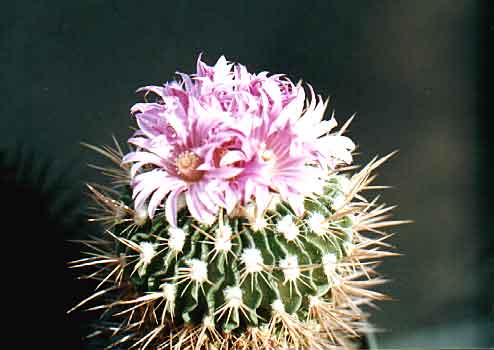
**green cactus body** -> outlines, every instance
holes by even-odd
[[[121,168],[118,182],[127,184],[110,193],[103,188],[89,186],[93,199],[101,206],[97,217],[107,225],[106,236],[84,243],[94,251],[89,257],[73,262],[72,267],[101,266],[98,270],[88,276],[101,281],[95,294],[75,307],[80,307],[96,297],[106,298],[107,303],[94,307],[109,309],[95,334],[108,334],[113,347],[124,343],[142,350],[152,345],[157,349],[189,350],[212,349],[257,350],[262,348],[283,349],[327,348],[335,346],[352,347],[351,339],[361,335],[360,327],[366,318],[361,306],[376,300],[386,299],[385,295],[368,289],[383,282],[374,269],[381,258],[395,254],[381,248],[390,246],[383,242],[388,236],[380,229],[406,222],[386,220],[392,207],[377,204],[377,198],[369,202],[359,193],[372,187],[373,171],[392,155],[372,161],[360,171],[350,176],[336,172],[326,179],[322,192],[305,198],[303,215],[296,215],[289,204],[273,198],[268,208],[260,216],[248,205],[228,215],[222,209],[214,223],[207,225],[195,221],[185,206],[178,211],[177,226],[170,225],[161,211],[151,220],[144,210],[133,210],[127,168]],[[377,234],[379,239],[363,234],[366,230]],[[104,284],[112,284],[108,289],[102,289]]]
[[[349,215],[335,220],[330,220],[335,211],[332,206],[336,198],[344,193],[339,180],[344,175],[336,175],[328,180],[325,193],[306,200],[304,217],[297,217],[287,203],[280,202],[268,210],[262,227],[255,227],[247,217],[222,215],[217,222],[209,226],[201,224],[188,216],[184,208],[180,214],[179,227],[172,227],[162,218],[158,217],[146,223],[133,232],[128,229],[128,224],[119,224],[114,231],[115,235],[134,242],[139,248],[139,256],[125,268],[125,274],[139,293],[163,293],[168,300],[167,318],[178,324],[200,324],[205,319],[212,320],[216,326],[225,332],[243,332],[248,327],[266,326],[271,316],[273,303],[281,301],[285,311],[301,319],[307,318],[310,297],[331,298],[331,277],[325,272],[345,256],[344,244],[349,238],[348,232],[351,228],[351,219]],[[115,249],[119,254],[128,255],[136,254],[127,246],[117,239]],[[125,204],[130,198],[122,194],[121,199]],[[169,289],[167,294],[163,288]]]
[[[347,347],[366,330],[364,306],[386,298],[383,294],[368,289],[384,282],[375,270],[381,258],[392,255],[385,241],[389,236],[381,229],[404,222],[386,220],[392,208],[378,203],[378,197],[368,202],[361,192],[383,188],[370,185],[375,177],[373,171],[393,154],[373,160],[359,171],[352,172],[354,142],[344,134],[351,119],[336,132],[331,132],[338,122],[324,119],[327,103],[309,87],[295,84],[282,75],[250,74],[243,65],[231,65],[222,56],[215,66],[208,66],[198,58],[197,72],[161,86],[144,86],[145,102],[135,104],[130,110],[140,127],[128,141],[132,145],[130,153],[124,154],[117,142],[116,148],[88,146],[113,161],[116,168],[99,168],[113,179],[112,187],[87,186],[100,209],[94,219],[105,224],[105,235],[83,243],[91,249],[89,256],[72,263],[71,267],[97,267],[85,277],[100,281],[94,294],[79,304],[77,308],[101,297],[105,302],[94,309],[106,309],[102,325],[95,334],[108,334],[112,346],[162,350],[194,350],[325,349],[329,347]]]

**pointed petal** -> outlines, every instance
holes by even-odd
[[[257,209],[258,211],[258,215],[263,215],[270,202],[271,198],[268,188],[265,186],[257,186],[255,192]]]
[[[194,186],[190,186],[185,195],[187,206],[191,214],[194,218],[200,222],[205,223],[211,223],[211,213],[209,213],[207,208],[203,205],[197,196],[196,190]]]
[[[184,186],[179,186],[177,187],[171,191],[166,200],[165,205],[165,216],[170,225],[174,227],[178,226],[177,225],[178,199],[179,195],[187,188]]]
[[[220,166],[225,166],[230,165],[236,162],[246,160],[245,154],[243,152],[236,150],[232,150],[234,151],[229,151],[224,154],[220,161]]]

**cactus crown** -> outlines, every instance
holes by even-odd
[[[86,277],[101,281],[94,295],[80,303],[77,308],[101,296],[106,302],[91,309],[105,308],[108,318],[96,334],[110,333],[111,343],[116,347],[127,343],[141,349],[197,349],[326,348],[330,346],[351,346],[350,340],[361,333],[365,316],[361,306],[387,298],[383,294],[367,289],[383,282],[375,270],[380,258],[391,255],[384,240],[390,236],[380,229],[403,222],[387,220],[390,207],[366,200],[360,192],[372,189],[373,171],[392,155],[375,159],[358,172],[352,174],[353,167],[339,165],[323,167],[319,192],[295,190],[288,196],[279,182],[270,183],[267,197],[256,190],[231,205],[206,196],[194,203],[192,187],[208,179],[210,168],[202,166],[208,156],[197,149],[185,152],[174,144],[175,170],[166,168],[163,172],[187,183],[186,194],[167,189],[162,191],[156,186],[148,191],[144,179],[138,177],[156,171],[157,159],[137,160],[144,150],[153,150],[153,155],[162,155],[155,147],[134,139],[139,149],[126,157],[116,142],[116,148],[90,146],[113,161],[118,166],[102,170],[113,178],[114,189],[90,184],[89,190],[99,209],[93,220],[102,221],[106,226],[105,234],[93,241],[83,241],[92,250],[89,257],[72,262],[72,267],[97,267],[96,271]],[[233,170],[245,164],[236,152],[240,147],[227,148],[222,143],[220,156],[213,152],[212,162],[230,164],[227,185],[237,180],[243,173]],[[263,164],[280,155],[262,146],[256,150],[256,158]],[[141,117],[159,105],[140,107]],[[145,134],[151,126],[141,118],[138,122]],[[198,73],[208,76],[207,66],[199,66]],[[193,92],[186,90],[190,94],[186,110],[190,112]],[[294,204],[293,198],[302,199],[301,204]],[[171,122],[174,132],[181,128]],[[221,188],[222,183],[214,183],[215,188]],[[172,95],[184,98],[175,90]],[[231,155],[233,162],[223,161]],[[237,142],[228,136],[226,142]],[[217,72],[223,68],[215,66]]]

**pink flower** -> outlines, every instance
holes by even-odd
[[[263,213],[271,200],[271,193],[279,193],[282,199],[288,202],[299,216],[303,214],[303,201],[304,197],[322,187],[322,179],[324,175],[322,168],[310,163],[310,155],[302,148],[292,147],[297,137],[289,123],[285,124],[283,128],[271,129],[274,124],[267,118],[259,122],[254,116],[246,116],[242,128],[244,133],[240,149],[225,153],[225,157],[233,158],[243,170],[239,175],[232,179],[228,179],[222,184],[228,184],[224,189],[225,203],[229,203],[227,210],[233,209],[233,204],[239,201],[245,204],[254,199],[259,212]]]
[[[329,169],[333,169],[341,162],[350,163],[354,146],[349,138],[336,134],[329,134],[336,124],[333,118],[329,121],[322,120],[326,104],[311,91],[311,102],[306,106],[304,89],[300,84],[296,85],[283,75],[270,75],[266,72],[251,75],[244,66],[231,64],[222,56],[214,66],[207,66],[199,56],[196,75],[180,74],[181,82],[173,81],[161,87],[150,86],[137,90],[157,96],[157,101],[136,104],[130,109],[136,118],[139,129],[129,141],[138,148],[124,157],[124,162],[133,164],[131,170],[133,193],[136,208],[147,206],[151,219],[159,207],[164,205],[166,218],[172,225],[176,225],[177,205],[178,197],[183,194],[190,214],[200,222],[213,223],[220,207],[224,207],[230,213],[239,205],[255,204],[262,215],[274,193],[290,204],[298,215],[302,215],[304,198],[322,187],[322,180]]]
[[[338,164],[343,163],[349,164],[353,161],[351,152],[355,149],[355,145],[351,139],[338,133],[330,135],[330,131],[336,127],[337,123],[333,116],[328,120],[323,120],[325,111],[327,107],[327,102],[323,102],[320,96],[316,97],[311,86],[309,86],[311,97],[310,104],[303,111],[305,94],[302,88],[298,97],[288,108],[283,111],[282,115],[285,115],[297,135],[297,139],[295,143],[301,147],[306,149],[323,168],[329,167],[334,170]],[[278,117],[278,120],[284,120],[284,117]]]
[[[226,134],[220,132],[223,116],[222,111],[213,109],[205,110],[192,96],[187,99],[187,111],[179,97],[163,95],[167,91],[153,88],[144,88],[145,91],[158,93],[162,100],[161,103],[146,103],[133,106],[132,111],[135,115],[140,129],[128,142],[138,147],[136,151],[128,154],[123,158],[123,163],[134,163],[131,169],[134,204],[136,208],[143,207],[149,198],[148,213],[152,219],[156,210],[166,197],[165,208],[166,218],[172,225],[176,225],[177,201],[180,194],[184,192],[188,210],[198,221],[212,223],[218,210],[219,197],[218,184],[224,179],[237,175],[242,170],[234,167],[208,167],[206,163],[211,158],[215,148],[224,141]],[[142,171],[144,166],[153,167],[147,171]]]

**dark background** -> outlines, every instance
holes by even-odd
[[[133,91],[142,85],[160,84],[173,78],[175,71],[193,72],[198,54],[203,51],[206,63],[213,64],[220,55],[246,65],[250,71],[284,72],[296,81],[302,78],[325,96],[329,96],[339,122],[357,112],[349,134],[358,144],[361,153],[355,161],[362,164],[377,154],[383,155],[398,148],[401,153],[380,170],[380,183],[395,186],[382,195],[387,204],[399,204],[395,218],[415,220],[414,224],[396,228],[392,242],[404,256],[387,260],[380,270],[393,281],[383,289],[397,300],[380,304],[370,320],[385,332],[376,335],[379,347],[494,347],[494,312],[493,308],[494,254],[491,212],[493,174],[490,155],[492,151],[491,52],[494,24],[487,1],[240,1],[123,1],[109,0],[55,1],[19,1],[2,4],[3,14],[0,26],[0,114],[2,118],[2,195],[8,209],[2,213],[16,227],[6,244],[20,244],[23,250],[17,262],[23,266],[20,281],[9,285],[23,312],[14,312],[17,328],[29,327],[24,339],[32,337],[40,344],[59,344],[68,349],[84,348],[81,340],[93,315],[81,313],[63,317],[59,325],[47,319],[60,316],[91,290],[89,284],[77,280],[64,264],[77,256],[79,247],[66,243],[68,239],[82,238],[96,229],[84,223],[84,181],[104,181],[99,174],[85,165],[102,160],[78,143],[82,141],[97,145],[110,144],[112,133],[123,143],[130,134],[129,107],[138,100]]]

